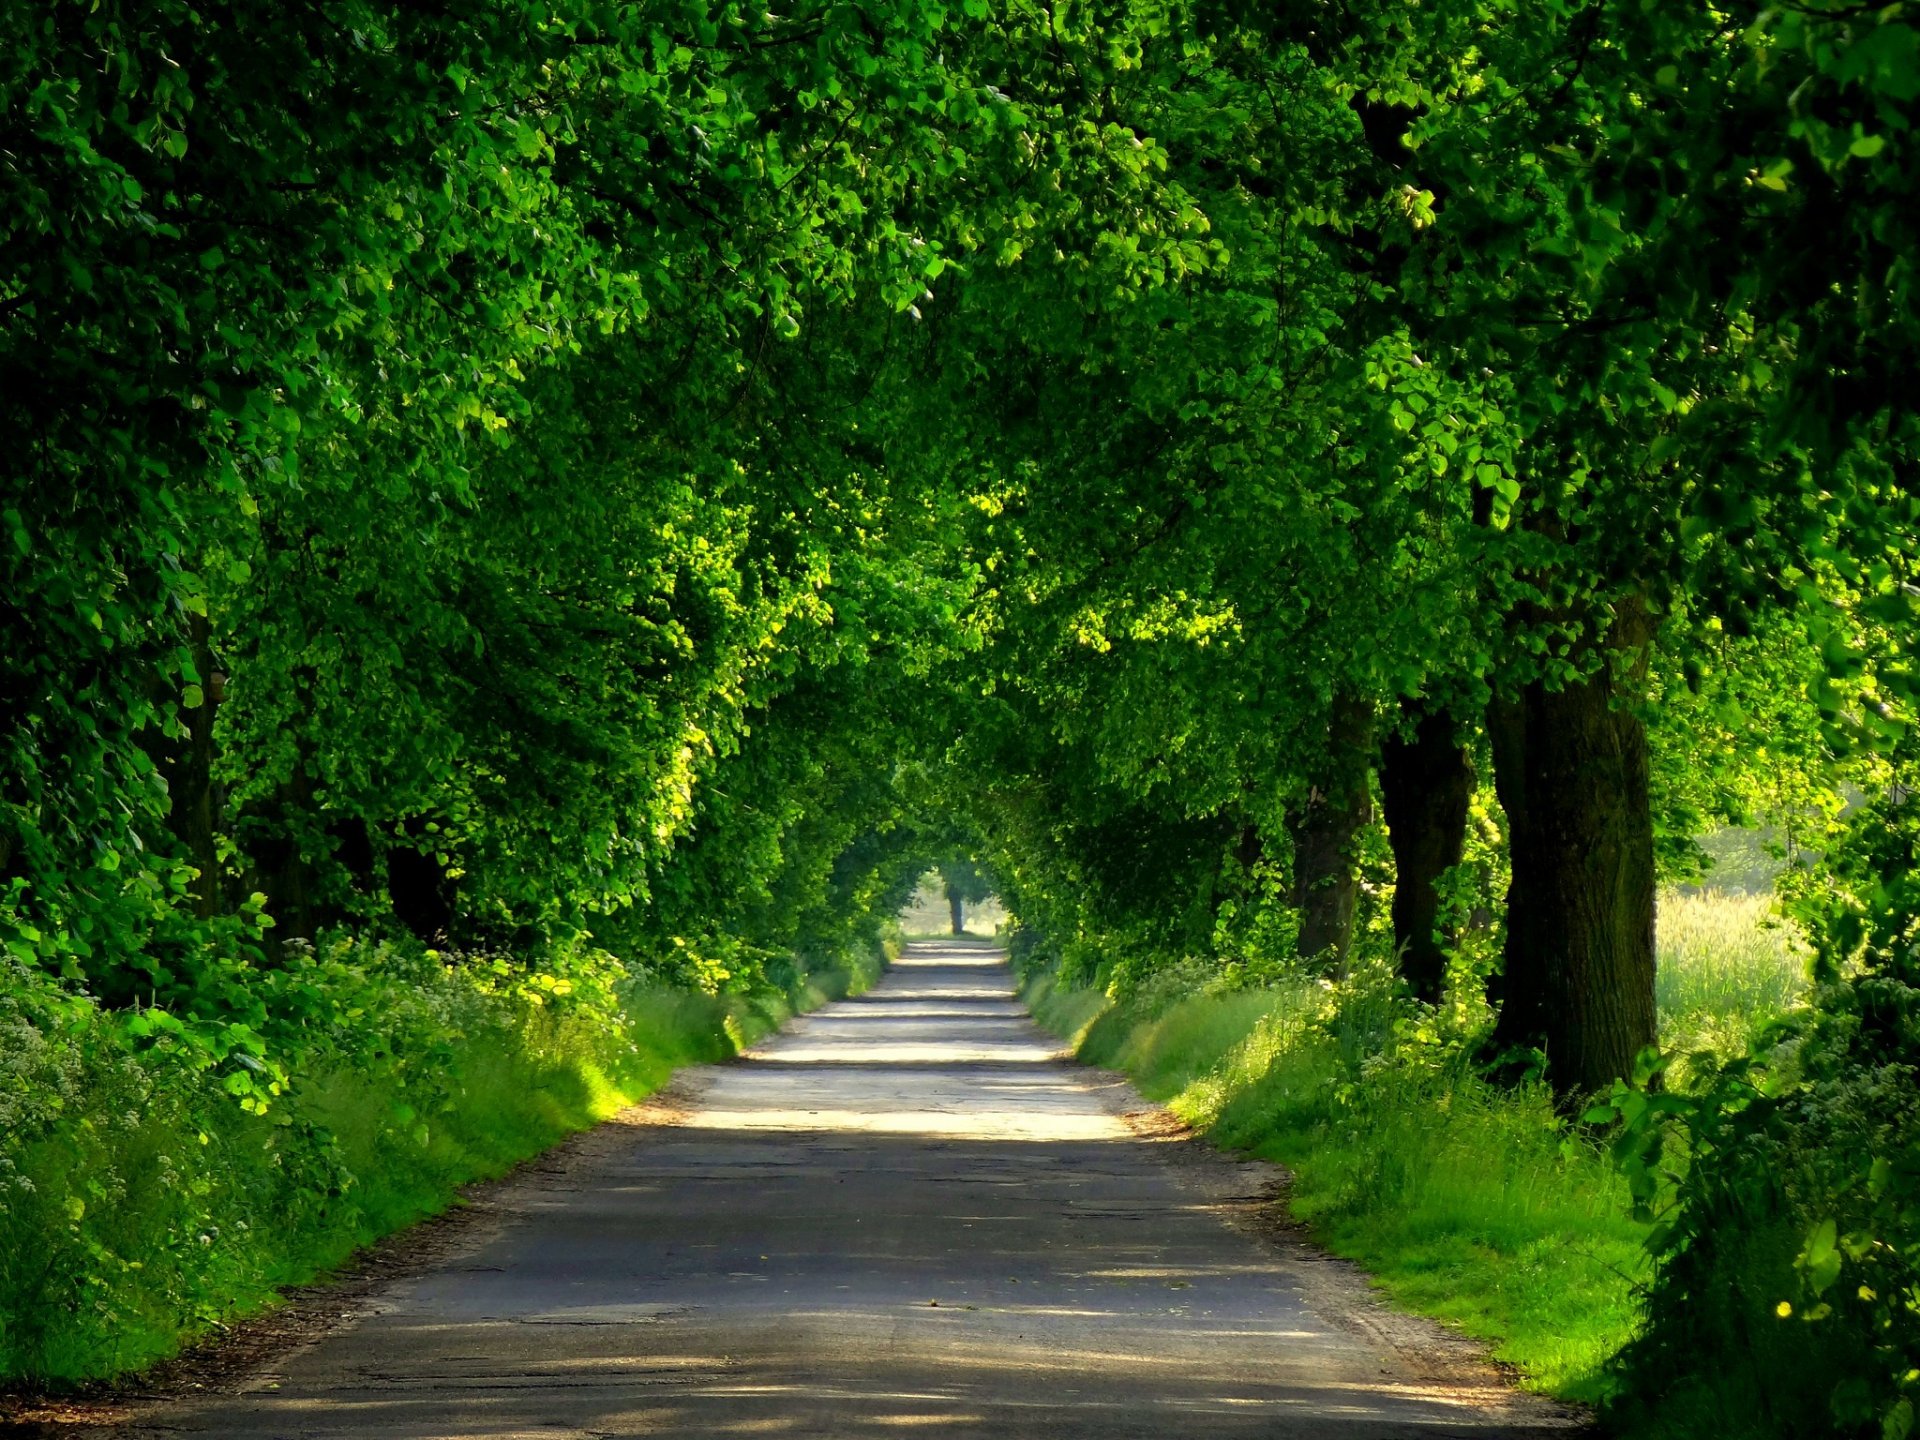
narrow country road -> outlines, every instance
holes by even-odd
[[[303,1437],[834,1437],[1325,1437],[1330,1440],[1423,1436],[1519,1437],[1572,1424],[1542,1403],[1509,1394],[1461,1343],[1375,1306],[1349,1268],[1256,1233],[1245,1220],[1262,1175],[1126,1117],[1144,1105],[1114,1078],[1066,1063],[1015,1002],[1000,955],[977,945],[916,944],[874,991],[805,1018],[743,1062],[703,1072],[670,1122],[610,1126],[577,1164],[510,1188],[501,1219],[464,1254],[377,1295],[367,1314],[218,1400],[147,1414],[130,1433],[249,1440]]]

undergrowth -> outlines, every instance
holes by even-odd
[[[1734,1440],[1825,1434],[1855,1440],[1908,1440],[1920,1426],[1920,918],[1920,808],[1905,787],[1891,787],[1866,803],[1814,873],[1788,888],[1788,903],[1815,955],[1812,1004],[1770,1026],[1745,1055],[1702,1061],[1684,1092],[1613,1094],[1623,1166],[1658,1221],[1652,1244],[1658,1269],[1647,1297],[1647,1324],[1620,1359],[1625,1391],[1613,1417],[1639,1440],[1686,1440],[1704,1432]]]
[[[485,958],[343,941],[270,974],[271,985],[305,995],[327,1023],[304,1025],[229,1072],[254,1080],[271,1070],[271,1086],[228,1085],[160,1016],[115,1014],[47,986],[17,965],[0,977],[0,1381],[56,1386],[134,1371],[338,1265],[360,1246],[455,1203],[459,1185],[492,1176],[653,1091],[680,1065],[725,1058],[761,1038],[793,1014],[866,986],[883,963],[878,952],[780,968],[783,985],[737,996],[658,988],[603,957],[556,979]]]

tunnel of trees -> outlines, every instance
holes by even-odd
[[[4,56],[0,554],[0,1116],[11,1128],[0,1183],[114,1065],[274,1124],[317,1036],[365,1030],[397,975],[436,965],[592,1019],[622,985],[745,996],[862,949],[928,866],[946,860],[1007,903],[1021,965],[1120,994],[1179,964],[1324,980],[1386,965],[1406,1014],[1442,1017],[1465,1064],[1512,1085],[1547,1083],[1573,1126],[1604,1127],[1646,1196],[1667,1185],[1639,1365],[1683,1366],[1713,1277],[1747,1264],[1742,1216],[1792,1216],[1779,1297],[1811,1317],[1795,1341],[1859,1356],[1818,1403],[1838,1433],[1906,1435],[1920,1390],[1920,994],[1916,694],[1920,32],[1906,7],[1577,4],[896,3],[304,5],[108,1],[16,13]],[[1702,873],[1698,836],[1723,823],[1780,826],[1800,839],[1792,903],[1816,950],[1816,999],[1784,1049],[1676,1088],[1655,1059],[1655,889]],[[7,1268],[0,1300],[85,1307],[117,1285],[99,1254],[58,1275]],[[82,1199],[42,1215],[16,1183],[7,1243],[83,1228]],[[0,1330],[1,1369],[46,1369],[44,1336],[16,1313]]]

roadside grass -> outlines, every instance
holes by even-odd
[[[790,1016],[866,987],[881,969],[878,956],[797,974],[786,990],[736,996],[641,988],[620,994],[614,1013],[531,1005],[474,984],[456,970],[405,969],[378,984],[380,1008],[363,1015],[352,1033],[317,1034],[289,1063],[293,1088],[263,1114],[248,1114],[204,1073],[183,1068],[161,1052],[133,1050],[103,1023],[31,1055],[53,1100],[38,1124],[0,1136],[0,1382],[58,1388],[142,1369],[233,1320],[272,1307],[280,1290],[327,1274],[360,1247],[459,1202],[459,1186],[496,1175],[653,1092],[681,1065],[725,1059],[768,1034]]]
[[[1611,1360],[1639,1326],[1639,1286],[1649,1277],[1645,1226],[1630,1218],[1626,1185],[1595,1138],[1558,1114],[1544,1085],[1494,1086],[1472,1071],[1466,1052],[1369,976],[1338,986],[1306,979],[1271,988],[1114,1001],[1097,989],[1058,989],[1045,977],[1030,978],[1023,994],[1042,1025],[1067,1040],[1081,1059],[1125,1071],[1140,1090],[1222,1144],[1284,1164],[1292,1174],[1288,1205],[1322,1245],[1366,1267],[1383,1291],[1405,1307],[1455,1324],[1520,1371],[1526,1386],[1569,1401],[1597,1402],[1612,1392]],[[1662,1025],[1665,1044],[1723,1054],[1745,1046],[1755,1027],[1799,1002],[1804,990],[1802,952],[1786,930],[1768,926],[1769,899],[1708,893],[1662,899]]]

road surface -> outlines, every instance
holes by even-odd
[[[508,1186],[463,1252],[374,1296],[358,1318],[249,1379],[241,1392],[150,1412],[122,1434],[238,1440],[619,1437],[1099,1437],[1298,1437],[1309,1440],[1565,1435],[1571,1419],[1507,1390],[1462,1342],[1377,1306],[1352,1270],[1248,1224],[1263,1174],[1179,1138],[1115,1077],[1073,1065],[1024,1015],[998,953],[959,943],[914,945],[875,990],[806,1017],[741,1062],[702,1071],[679,1088],[683,1103],[603,1128],[566,1163]]]

